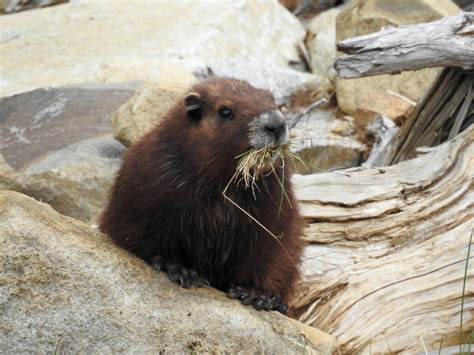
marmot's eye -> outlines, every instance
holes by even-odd
[[[219,117],[222,119],[226,120],[230,120],[232,117],[232,111],[228,108],[224,108],[226,107],[219,109]]]

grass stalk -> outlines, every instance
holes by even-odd
[[[462,337],[463,329],[463,321],[464,305],[465,293],[467,277],[468,267],[470,255],[470,251],[472,242],[473,231],[471,229],[471,234],[470,236],[468,248],[466,261],[464,273],[463,286],[461,300],[461,306],[460,327],[460,338],[459,351],[462,355],[463,345]]]

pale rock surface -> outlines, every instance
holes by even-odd
[[[303,26],[292,14],[276,1],[253,1],[247,0],[214,2],[210,7],[208,2],[171,2],[149,1],[139,4],[116,0],[96,0],[92,1],[80,1],[30,12],[25,12],[0,17],[0,52],[2,59],[2,72],[0,84],[0,97],[47,86],[57,86],[80,82],[116,82],[133,80],[160,81],[170,70],[179,71],[183,66],[194,68],[203,66],[208,62],[216,60],[232,60],[242,58],[259,58],[265,63],[285,68],[300,61],[297,48],[302,41],[305,33]]]
[[[79,221],[60,215],[48,206],[16,192],[0,192],[0,303],[0,341],[2,353],[154,353],[158,352],[177,353],[193,352],[234,353],[240,351],[278,353],[314,353],[329,354],[335,350],[335,340],[330,336],[314,328],[301,324],[275,312],[259,312],[227,298],[223,294],[212,289],[183,289],[169,281],[163,273],[157,273],[147,264],[116,246],[104,235]]]
[[[23,173],[16,172],[7,163],[0,164],[0,190],[10,190],[17,191],[49,204],[60,213],[91,224],[96,224],[100,213],[104,207],[108,192],[121,162],[120,158],[126,148],[110,136],[94,138],[79,142],[49,155],[42,160],[32,165]]]
[[[341,10],[340,8],[333,8],[333,9],[323,12],[314,18],[308,25],[308,32],[305,40],[311,60],[311,69],[313,73],[324,78],[327,85],[328,84],[335,79],[336,75],[335,69],[333,68],[336,57],[336,19]]]
[[[289,68],[285,68],[255,60],[231,60],[229,61],[214,61],[207,63],[206,67],[196,69],[194,73],[198,78],[203,79],[211,77],[225,77],[238,79],[247,81],[255,87],[265,89],[271,91],[275,98],[277,105],[289,104],[293,95],[298,92],[321,86],[321,80],[320,76],[302,72]]]
[[[401,73],[397,75],[381,75],[373,77],[350,79],[337,79],[336,88],[338,104],[342,111],[354,116],[363,127],[370,122],[376,114],[388,117],[398,122],[413,108],[413,104],[419,101],[433,82],[439,72],[439,69],[425,69],[417,71]],[[336,22],[336,36],[338,42],[345,39],[375,32],[386,26],[391,26],[429,22],[436,20],[444,16],[451,16],[457,14],[459,9],[455,4],[448,0],[443,1],[433,0],[403,0],[395,1],[373,0],[375,1],[361,0],[352,2],[339,13]]]

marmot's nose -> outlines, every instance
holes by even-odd
[[[286,123],[284,122],[278,121],[274,121],[265,124],[264,129],[267,134],[274,136],[277,141],[285,132],[286,130]]]

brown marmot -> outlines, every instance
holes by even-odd
[[[159,125],[130,148],[126,155],[111,192],[110,200],[100,222],[100,229],[107,234],[119,245],[149,262],[158,270],[165,270],[171,280],[184,287],[210,285],[258,309],[285,311],[298,273],[298,267],[304,243],[301,239],[303,224],[291,187],[289,165],[277,160],[269,171],[258,176],[251,188],[237,181],[229,183],[235,174],[238,157],[250,149],[272,148],[287,143],[288,130],[283,116],[269,91],[255,88],[246,82],[234,79],[214,78],[198,84],[163,118]],[[222,194],[225,189],[228,200]]]

